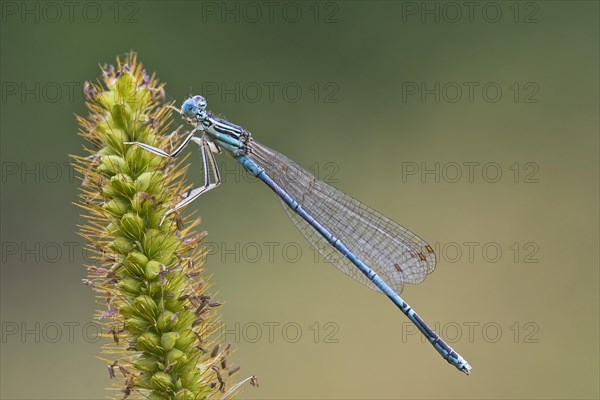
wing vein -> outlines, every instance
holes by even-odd
[[[345,246],[374,271],[393,289],[400,295],[405,283],[416,284],[421,282],[435,269],[436,259],[431,247],[421,238],[385,216],[315,177],[309,172],[283,155],[253,140],[248,157],[262,168],[281,187],[321,224],[342,242]],[[292,210],[282,201],[285,211],[296,226],[309,242],[328,261],[341,271],[374,290],[380,290],[362,274],[350,261],[339,252],[309,224]]]

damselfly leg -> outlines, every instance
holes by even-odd
[[[194,136],[197,131],[199,131],[199,128],[194,128],[183,141],[180,146],[171,153],[170,154],[159,148],[140,142],[122,142],[125,144],[132,144],[137,145],[154,154],[167,158],[172,158],[177,156],[187,145]]]
[[[189,191],[184,194],[185,198],[166,213],[165,217],[169,214],[174,212],[186,206],[203,194],[211,190],[220,185],[221,181],[220,174],[213,154],[206,139],[202,138],[194,138],[190,139],[200,146],[201,152],[203,158],[204,178],[204,185]],[[209,171],[211,171],[215,182],[211,182]]]
[[[202,195],[220,185],[221,180],[216,161],[208,141],[204,138],[193,137],[199,129],[195,127],[187,136],[179,147],[170,154],[159,148],[140,142],[124,142],[124,144],[130,144],[137,145],[148,151],[160,156],[168,158],[172,158],[178,155],[187,145],[191,140],[199,145],[203,159],[204,177],[204,184],[198,188],[192,189],[183,194],[184,199],[166,212],[160,223],[162,225],[166,217],[189,204]],[[211,171],[213,180],[211,183]]]

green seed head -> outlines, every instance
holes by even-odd
[[[148,76],[132,52],[122,63],[119,59],[116,67],[104,66],[103,81],[97,85],[86,83],[85,90],[89,114],[87,118],[77,117],[81,127],[80,133],[88,140],[86,157],[75,157],[74,164],[82,179],[81,207],[85,209],[88,225],[83,227],[80,234],[90,240],[90,249],[96,255],[87,280],[101,296],[101,319],[109,340],[105,346],[112,378],[119,388],[120,397],[160,400],[167,399],[187,400],[219,397],[220,384],[215,385],[219,363],[201,349],[215,343],[205,334],[213,323],[214,309],[210,308],[197,315],[198,299],[208,298],[206,280],[202,278],[202,254],[197,241],[185,240],[198,235],[174,222],[174,213],[165,218],[166,212],[178,201],[177,196],[188,185],[183,181],[184,171],[172,160],[159,157],[138,146],[124,143],[136,141],[163,148],[171,146],[166,136],[171,110],[163,103],[164,95],[163,86],[152,76]],[[225,380],[228,375],[224,372],[217,376]]]

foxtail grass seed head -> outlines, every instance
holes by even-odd
[[[84,282],[96,291],[100,309],[97,313],[105,337],[104,352],[110,378],[115,384],[114,398],[167,399],[185,400],[224,397],[229,374],[221,372],[227,364],[213,354],[205,354],[204,347],[219,349],[219,342],[208,333],[218,322],[216,303],[210,303],[200,244],[206,233],[197,234],[192,229],[198,222],[178,213],[170,215],[161,223],[167,211],[186,188],[182,163],[160,157],[136,146],[127,145],[122,143],[136,141],[168,149],[170,142],[165,134],[170,124],[172,106],[164,103],[164,90],[154,74],[149,75],[138,61],[134,52],[113,64],[102,66],[102,79],[96,84],[85,82],[84,95],[89,112],[88,117],[78,117],[80,133],[87,141],[85,157],[74,157],[74,163],[82,182],[79,205],[84,211],[85,224],[80,227],[80,234],[90,242],[88,248],[94,253],[94,265],[87,265],[88,277]]]

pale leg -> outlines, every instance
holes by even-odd
[[[204,173],[204,185],[187,192],[185,198],[166,213],[161,222],[161,225],[166,216],[184,207],[192,202],[203,194],[215,188],[221,183],[221,179],[215,159],[205,139],[193,138],[192,140],[200,146],[203,161]],[[210,174],[211,168],[213,173],[214,182],[211,183]]]

